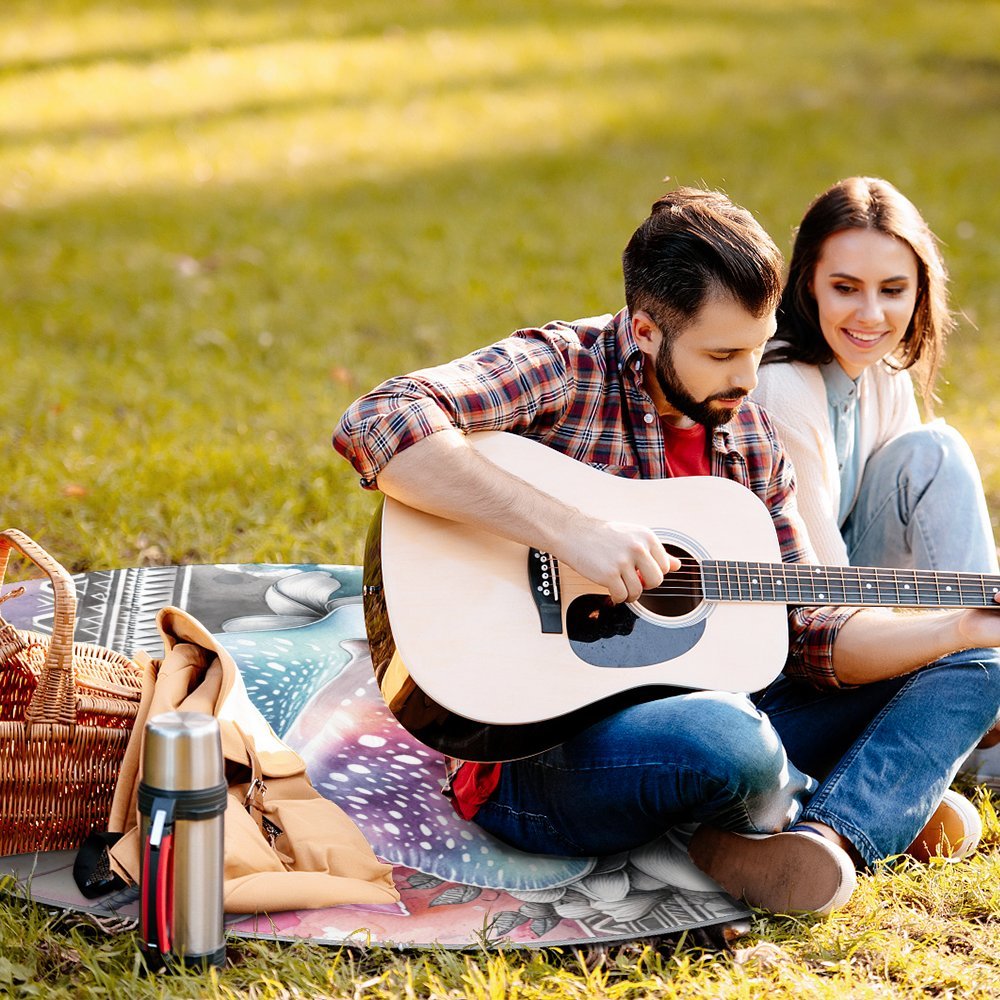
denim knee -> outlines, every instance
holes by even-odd
[[[993,726],[1000,712],[1000,649],[991,648],[965,650],[946,656],[927,669],[938,667],[947,670],[945,682],[949,698],[962,700],[968,711],[978,718],[978,724],[973,727],[981,733],[977,740]]]
[[[779,831],[798,818],[804,803],[816,788],[816,782],[790,762],[780,738],[765,714],[756,709],[746,696],[713,693],[712,729],[702,736],[713,756],[716,780],[721,783],[714,813],[698,817],[720,827],[748,833],[770,833]]]
[[[705,697],[712,699],[712,710],[703,717],[701,740],[714,762],[717,776],[742,795],[749,796],[765,795],[780,787],[787,770],[787,758],[781,741],[765,715],[757,710],[745,695],[726,692],[704,692]]]
[[[901,484],[906,481],[920,492],[940,477],[953,486],[957,477],[971,477],[978,486],[980,479],[977,466],[968,444],[960,433],[941,419],[906,432],[889,441],[869,458],[869,464],[876,466],[884,463],[889,469],[896,470]]]

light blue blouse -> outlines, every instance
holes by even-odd
[[[857,419],[858,401],[858,380],[851,379],[835,359],[819,367],[826,387],[830,424],[833,435],[841,485],[838,524],[842,528],[853,507],[862,472],[860,464],[860,425]]]

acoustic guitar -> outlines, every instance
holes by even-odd
[[[424,744],[450,756],[483,761],[509,760],[541,752],[622,707],[685,690],[756,691],[779,675],[788,653],[788,605],[994,608],[1000,577],[975,574],[783,563],[771,516],[761,499],[741,485],[715,476],[633,481],[602,472],[528,439],[506,432],[471,434],[469,442],[494,463],[596,518],[646,524],[682,564],[633,603],[613,605],[605,591],[546,553],[458,523],[423,513],[386,497],[373,518],[366,545],[363,586],[365,618],[375,674],[387,704],[401,725]]]

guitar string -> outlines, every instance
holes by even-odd
[[[811,590],[823,588],[834,593],[816,595],[829,603],[848,603],[852,598],[846,589],[853,586],[859,600],[867,596],[861,589],[874,585],[879,592],[876,600],[861,603],[893,604],[880,596],[881,586],[896,590],[897,599],[905,596],[898,590],[901,583],[906,590],[912,582],[917,588],[932,587],[938,591],[938,601],[928,600],[927,593],[913,592],[914,604],[949,606],[941,588],[951,597],[983,602],[982,606],[992,606],[994,594],[1000,592],[1000,576],[870,567],[820,567],[810,564],[756,563],[733,561],[711,561],[693,567],[687,566],[666,575],[661,586],[646,589],[643,595],[662,597],[691,597],[707,588],[702,568],[715,573],[717,578],[707,583],[708,588],[742,592],[745,585],[752,595],[752,586],[772,588],[772,596],[767,601],[784,595],[773,593],[776,586],[788,585],[799,590],[790,600],[776,603],[794,603],[794,598],[801,600],[804,583]],[[735,584],[731,574],[736,574]]]
[[[685,563],[681,569],[665,574],[665,579],[691,577],[701,578],[701,568],[728,573],[765,575],[769,574],[786,579],[790,576],[801,577],[803,581],[814,580],[820,576],[873,574],[886,584],[912,581],[934,585],[954,581],[958,583],[1000,585],[1000,576],[960,572],[912,570],[878,567],[826,567],[803,563],[761,563],[749,561],[708,561],[691,566]]]

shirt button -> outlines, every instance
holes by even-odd
[[[654,421],[654,416],[650,413],[646,413],[643,418],[646,424],[652,424]]]

